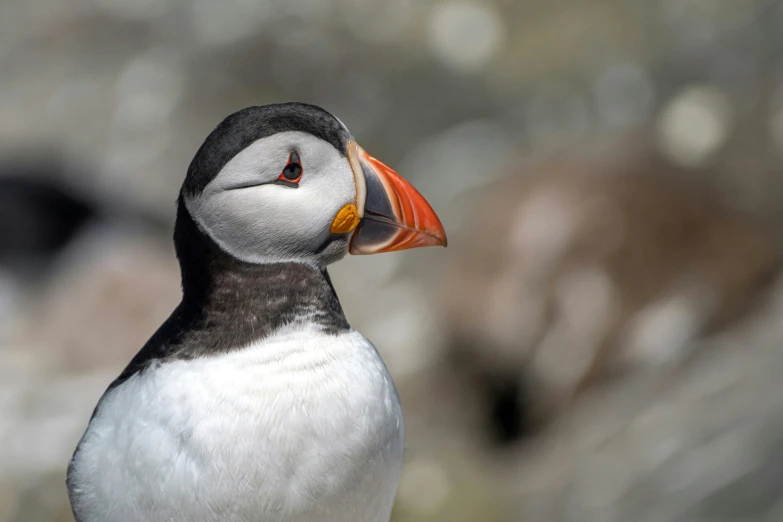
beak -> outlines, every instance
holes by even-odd
[[[358,226],[351,236],[349,251],[353,255],[389,252],[427,246],[447,246],[447,239],[443,226],[432,208],[420,193],[408,182],[392,169],[368,154],[352,140],[348,145],[348,158],[353,171],[357,189],[357,208],[360,219]]]

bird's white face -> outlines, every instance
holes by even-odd
[[[350,228],[339,234],[333,233],[335,220],[346,205],[356,204],[358,196],[357,180],[349,161],[331,144],[306,132],[286,131],[257,140],[233,157],[200,194],[185,197],[185,204],[194,221],[225,251],[237,259],[252,263],[293,260],[326,264],[341,258],[347,253]]]

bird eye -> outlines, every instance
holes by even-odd
[[[292,163],[287,165],[283,171],[283,175],[287,180],[292,181],[297,180],[301,175],[302,169],[300,165],[295,163]]]
[[[275,182],[282,185],[294,188],[298,187],[299,182],[301,181],[303,170],[298,152],[293,151],[289,156],[288,162],[280,174]]]

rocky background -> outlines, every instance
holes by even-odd
[[[191,156],[217,121],[242,106],[288,100],[315,102],[340,116],[365,148],[414,182],[442,217],[452,245],[448,247],[344,260],[331,271],[350,321],[378,345],[398,383],[408,422],[407,460],[393,517],[394,522],[553,521],[783,521],[783,287],[779,279],[783,184],[783,5],[778,0],[393,0],[11,0],[0,3],[0,522],[71,521],[63,479],[65,466],[101,392],[179,300],[178,271],[170,240],[176,194]]]

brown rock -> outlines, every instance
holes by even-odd
[[[74,372],[85,371],[109,366],[120,367],[127,363],[171,312],[180,300],[179,272],[173,249],[168,242],[143,235],[116,231],[99,230],[80,241],[65,257],[47,285],[29,308],[14,344],[37,352],[50,368]]]
[[[688,355],[692,341],[735,320],[754,302],[779,268],[779,257],[772,239],[757,222],[737,212],[703,188],[688,183],[696,176],[647,153],[598,159],[548,162],[505,182],[482,196],[482,203],[462,237],[464,246],[457,245],[443,283],[442,306],[453,348],[472,373],[492,382],[524,378],[532,402],[527,406],[547,418],[560,405],[599,380],[622,370],[650,368],[677,363]]]

